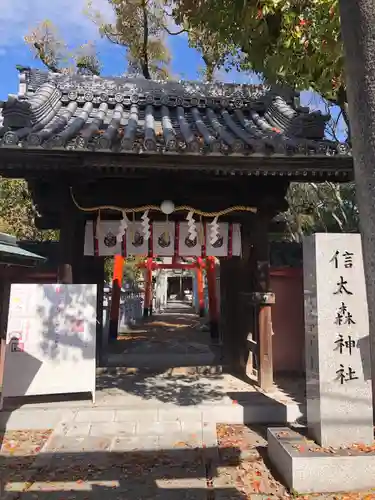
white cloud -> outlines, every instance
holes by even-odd
[[[95,25],[85,16],[84,11],[86,4],[86,0],[1,0],[0,33],[0,49],[16,46],[23,42],[24,35],[34,26],[41,21],[48,19],[59,28],[64,39],[70,44],[79,43],[83,43],[89,40],[95,40],[99,38],[98,31]],[[94,0],[94,7],[101,11],[106,18],[111,15],[112,11],[110,6],[107,0]]]

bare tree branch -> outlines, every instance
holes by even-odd
[[[183,33],[188,33],[188,30],[184,28],[183,27],[180,31],[176,32],[171,32],[167,26],[164,26],[164,30],[170,35],[175,36],[179,35]]]

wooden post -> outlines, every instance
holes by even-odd
[[[272,327],[271,306],[274,302],[274,296],[271,292],[270,287],[270,276],[268,232],[268,227],[271,217],[266,213],[260,212],[256,218],[254,237],[254,248],[256,268],[255,271],[255,289],[254,298],[257,305],[258,317],[259,364],[258,371],[258,380],[260,387],[264,390],[269,390],[273,385],[273,368],[272,345]]]
[[[239,327],[241,319],[240,298],[240,277],[242,273],[241,259],[237,257],[225,258],[220,259],[220,319],[222,336],[224,360],[225,364],[229,366],[232,371],[242,376],[245,374],[242,359],[242,343],[240,337],[241,332]]]
[[[112,285],[112,294],[110,311],[109,334],[109,340],[117,340],[118,329],[119,315],[121,292],[121,288],[123,279],[123,275],[124,259],[121,255],[115,255],[114,259],[114,263]]]
[[[75,230],[74,241],[74,254],[73,259],[74,263],[73,270],[73,284],[84,284],[88,282],[84,278],[84,252],[85,230],[85,221],[84,217],[82,213],[77,213],[76,218]],[[94,281],[100,286],[100,282]],[[103,276],[103,283],[104,281],[104,274]],[[104,262],[103,258],[100,259]]]
[[[75,258],[76,230],[77,229],[76,224],[79,219],[79,214],[78,210],[73,203],[71,198],[69,186],[64,185],[61,189],[60,194],[60,227],[59,250],[59,255],[58,278],[59,282],[65,284],[73,284],[73,266]]]
[[[107,345],[107,338],[104,337],[103,333],[103,319],[104,281],[105,277],[104,268],[104,257],[90,257],[92,256],[82,258],[82,265],[80,269],[80,284],[88,284],[92,283],[97,285],[97,307],[96,330],[96,355],[97,363],[100,364],[104,350]]]
[[[144,306],[143,317],[147,317],[152,315],[152,258],[148,258],[146,267],[145,272],[145,293]]]
[[[197,283],[197,289],[199,308],[199,316],[204,318],[205,314],[205,309],[204,294],[203,281],[202,260],[201,258],[198,258],[197,261],[198,266],[196,271]]]
[[[208,292],[209,312],[210,328],[211,338],[214,342],[219,340],[218,308],[217,298],[216,283],[216,276],[215,257],[207,257],[206,260],[207,265],[206,266],[207,278]]]
[[[102,360],[103,350],[103,325],[104,293],[104,281],[105,277],[104,262],[104,258],[96,257],[97,260],[95,268],[95,275],[97,287],[97,314],[96,337],[96,355],[97,363],[100,364]]]

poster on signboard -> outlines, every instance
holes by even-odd
[[[1,407],[3,398],[13,397],[76,393],[91,393],[95,399],[96,350],[96,314],[97,286],[89,284],[75,285],[51,284],[13,284],[11,289],[5,351]]]

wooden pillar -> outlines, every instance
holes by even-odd
[[[9,305],[11,285],[10,274],[11,274],[10,269],[6,266],[0,265],[0,332],[0,384],[2,384],[3,378],[4,367],[6,346],[6,336],[8,319]]]
[[[198,266],[196,271],[197,285],[197,291],[199,307],[199,316],[204,318],[205,314],[205,310],[204,291],[203,276],[202,263],[202,259],[198,257],[197,262]]]
[[[257,311],[253,299],[254,285],[255,279],[254,250],[252,237],[254,228],[254,217],[244,217],[241,228],[242,250],[242,256],[239,262],[237,273],[234,277],[238,291],[237,300],[237,315],[238,315],[234,342],[235,344],[236,362],[235,369],[243,376],[252,376],[254,371],[254,365],[255,357],[258,356],[256,340],[257,338]]]
[[[118,330],[119,314],[121,293],[121,289],[123,277],[124,258],[120,255],[115,255],[114,259],[114,263],[112,283],[112,294],[110,311],[109,334],[109,340],[116,340],[117,338]]]
[[[84,215],[78,212],[75,227],[74,243],[73,268],[73,284],[84,284],[88,282],[84,278],[84,252],[85,230],[85,222]],[[102,260],[104,262],[103,257]],[[104,282],[104,275],[103,280]]]
[[[208,292],[209,314],[211,340],[218,341],[219,339],[218,308],[217,296],[216,289],[216,274],[215,257],[206,257],[206,264],[207,280]]]
[[[241,265],[242,263],[240,257],[234,257],[230,258],[224,258],[220,259],[220,326],[222,335],[224,362],[233,372],[243,374],[243,369],[241,359],[241,343],[239,340],[239,329],[240,311],[239,307],[240,289],[240,282],[239,278],[242,270]]]
[[[146,263],[145,276],[145,293],[144,306],[143,317],[147,317],[152,315],[152,258],[148,258]]]
[[[73,203],[70,192],[70,187],[67,185],[62,185],[60,193],[60,226],[59,249],[59,255],[58,278],[59,282],[65,284],[73,284],[73,269],[75,258],[75,251],[77,231],[77,224],[80,219],[80,213]]]
[[[274,302],[274,294],[272,294],[270,287],[270,271],[269,254],[268,227],[271,220],[272,216],[266,212],[260,212],[257,216],[255,221],[253,246],[255,266],[255,281],[254,279],[255,290],[253,296],[253,301],[256,307],[258,319],[258,354],[259,358],[258,375],[258,380],[260,387],[264,390],[271,389],[273,382],[272,334],[273,336],[272,326],[271,307]]]
[[[104,341],[103,334],[103,329],[104,289],[105,270],[104,267],[104,257],[96,257],[96,271],[95,275],[97,287],[97,313],[96,336],[96,355],[97,363],[100,364],[102,360],[103,348]]]

